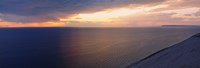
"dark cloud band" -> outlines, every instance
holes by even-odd
[[[65,16],[81,12],[92,12],[97,11],[108,8],[112,8],[129,5],[132,4],[150,4],[152,3],[166,1],[164,0],[0,0],[0,14],[1,12],[0,18],[6,21],[17,22],[39,22],[52,20],[54,21],[58,20],[57,18],[61,16]]]

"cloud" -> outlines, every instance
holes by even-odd
[[[193,8],[199,8],[200,6],[199,2],[200,4],[200,0],[168,0],[163,3],[164,4],[168,5],[168,7],[166,8],[161,8],[154,11],[159,11],[172,10],[182,9]]]
[[[59,17],[68,16],[82,12],[92,12],[99,11],[104,9],[113,8],[124,6],[127,6],[131,4],[142,5],[147,5],[162,2],[166,0],[0,0],[0,14],[1,12],[0,18],[4,20],[4,21],[15,22],[20,22],[24,23],[29,22],[35,22],[52,21],[57,21]]]
[[[179,7],[200,7],[200,3],[199,5],[200,1],[200,0],[179,0],[178,3],[174,4],[174,6]]]
[[[195,16],[199,16],[200,18],[200,10],[195,13],[194,14]]]
[[[29,16],[24,16],[16,15],[6,14],[2,14],[1,16],[0,14],[0,19],[1,17],[4,21],[15,22],[25,23],[30,22],[39,22],[52,21],[58,21],[58,19],[53,16],[43,15]]]
[[[153,26],[168,25],[166,24],[170,25],[169,24],[173,25],[184,24],[189,23],[193,20],[187,21],[185,21],[185,18],[175,17],[173,16],[177,14],[175,13],[153,13],[151,14],[143,15],[130,17],[126,19],[123,20],[128,22],[127,23],[126,25],[129,26]]]

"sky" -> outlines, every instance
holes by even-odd
[[[200,0],[0,0],[0,27],[148,27],[166,25],[200,25]]]

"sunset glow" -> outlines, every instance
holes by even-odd
[[[115,19],[124,18],[124,17],[132,15],[137,16],[137,15],[142,13],[144,14],[149,13],[147,12],[158,8],[166,7],[166,5],[161,5],[157,6],[151,7],[146,7],[130,8],[120,8],[107,11],[101,11],[93,13],[85,13],[87,14],[81,13],[75,16],[65,19],[61,18],[60,21],[73,21],[88,22],[111,22],[115,20]]]
[[[139,12],[138,10],[130,9],[126,8],[122,8],[120,9],[109,11],[102,11],[93,13],[83,14],[78,14],[77,16],[71,17],[68,19],[59,19],[62,21],[83,21],[98,22],[107,22],[112,21],[113,18],[117,18],[127,16],[131,14],[133,14]]]

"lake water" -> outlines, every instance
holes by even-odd
[[[0,28],[0,68],[123,68],[130,64],[135,62],[157,51],[170,46],[186,39],[195,34],[200,33],[200,28]]]

